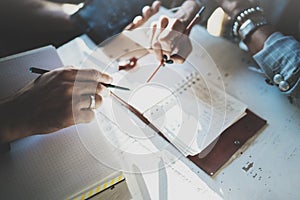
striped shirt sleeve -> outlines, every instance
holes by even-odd
[[[297,40],[290,36],[285,36],[279,32],[275,32],[266,40],[263,49],[253,56],[254,59],[263,71],[271,83],[278,86],[281,92],[285,94],[289,98],[290,102],[294,104],[300,108],[300,48],[300,44]]]

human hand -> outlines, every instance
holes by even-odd
[[[142,15],[137,16],[133,19],[132,23],[131,23],[124,29],[127,30],[132,30],[141,26],[152,16],[158,12],[160,7],[161,3],[160,1],[154,1],[151,6],[145,6],[142,10]]]
[[[155,54],[157,59],[160,61],[167,55],[167,60],[171,60],[176,63],[183,63],[192,50],[191,42],[187,34],[184,33],[185,29],[185,25],[178,19],[174,18],[170,18],[163,16],[156,22],[152,22],[152,32],[150,38],[150,44],[151,48]]]
[[[93,69],[77,69],[69,67],[70,68],[61,68],[45,73],[35,80],[31,82],[19,91],[5,103],[5,106],[0,106],[2,112],[1,116],[5,121],[14,130],[8,130],[5,139],[2,138],[1,141],[10,141],[35,134],[43,134],[53,132],[58,130],[75,124],[76,123],[86,123],[91,121],[94,117],[93,108],[90,107],[91,102],[90,95],[95,97],[95,108],[97,108],[101,105],[102,99],[102,95],[108,92],[106,88],[99,83],[110,83],[112,80],[110,76]],[[1,131],[4,127],[0,127]]]

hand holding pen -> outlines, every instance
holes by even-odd
[[[107,74],[102,73],[97,70],[93,69],[78,69],[71,67],[59,68],[51,71],[44,69],[34,67],[29,67],[29,72],[39,74],[43,75],[39,77],[33,82],[32,89],[40,89],[41,85],[45,91],[40,90],[41,94],[44,93],[44,96],[47,96],[47,99],[52,99],[56,98],[56,103],[58,106],[61,102],[65,106],[61,111],[64,109],[71,110],[67,108],[72,106],[73,115],[75,118],[75,115],[80,116],[82,112],[90,111],[99,107],[102,103],[102,96],[108,95],[109,92],[105,86],[118,87],[110,84],[112,82],[112,78]],[[53,100],[47,104],[44,103],[47,107],[52,106]],[[42,95],[39,99],[43,99]],[[79,121],[83,121],[79,117]]]
[[[98,82],[102,85],[108,88],[113,88],[123,90],[130,90],[130,89],[125,87],[114,85],[108,83],[102,82]],[[42,74],[49,72],[51,71],[43,69],[40,68],[33,67],[29,68],[29,71],[33,73]]]
[[[93,110],[101,105],[103,96],[106,89],[101,83],[110,84],[112,80],[110,76],[93,69],[76,69],[72,67],[66,67],[48,71],[40,71],[39,74],[44,74],[29,83],[9,98],[2,102],[0,109],[2,114],[3,131],[2,131],[5,136],[2,142],[10,142],[28,136],[38,134],[46,134],[80,123],[85,123],[89,122],[93,119],[95,114]]]

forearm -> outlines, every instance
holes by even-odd
[[[74,24],[69,15],[63,11],[62,4],[49,2],[42,0],[5,0],[0,2],[0,8],[1,16],[0,21],[1,27],[0,38],[4,52],[16,53],[41,46],[52,44],[56,46],[59,46],[68,41],[81,34]]]
[[[273,26],[269,25],[265,25],[265,26],[260,27],[257,29],[244,41],[248,48],[248,49],[252,56],[253,55],[257,53],[263,49],[265,41],[266,41],[271,34],[275,32],[275,30]]]
[[[300,97],[299,87],[300,83],[299,76],[300,78],[300,68],[299,70],[300,62],[299,58],[300,52],[300,43],[292,37],[286,36],[278,32],[270,25],[265,20],[263,11],[254,4],[249,1],[237,0],[230,1],[228,0],[221,0],[221,5],[224,10],[234,21],[235,25],[238,21],[239,27],[238,36],[243,40],[254,59],[264,72],[269,82],[277,86],[280,90],[282,92],[289,97],[290,101],[300,107],[299,99]],[[248,34],[243,35],[242,27],[250,21],[253,21],[254,27],[253,31],[248,31]],[[248,12],[243,12],[246,8]],[[240,14],[242,12],[245,16]]]
[[[248,35],[248,36],[244,41],[245,45],[246,44],[251,55],[255,54],[260,51],[263,47],[264,43],[271,34],[275,32],[275,30],[272,26],[268,24],[268,25],[261,26],[256,29]],[[237,16],[238,15],[243,11],[250,8],[254,8],[258,5],[248,0],[214,0],[219,3],[219,4],[227,15],[232,19],[230,20],[235,20]],[[260,16],[260,13],[256,14]],[[258,16],[254,16],[254,18],[256,17]],[[255,12],[254,14],[251,15],[255,15]]]
[[[7,22],[2,24],[10,30],[23,29],[22,31],[27,32],[31,32],[43,30],[46,31],[52,30],[52,32],[54,28],[61,30],[72,30],[73,26],[68,14],[63,11],[62,4],[50,2],[42,0],[5,0],[1,3],[1,7],[0,9],[2,17],[1,22]]]

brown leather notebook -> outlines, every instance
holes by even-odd
[[[209,153],[203,157],[201,153],[193,156],[186,157],[191,160],[195,164],[203,170],[209,175],[212,176],[216,174],[230,159],[246,142],[257,134],[262,127],[266,124],[266,120],[263,119],[251,111],[247,109],[246,111],[246,115],[244,116],[231,126],[224,131],[218,138],[207,147],[203,151],[209,150]]]

